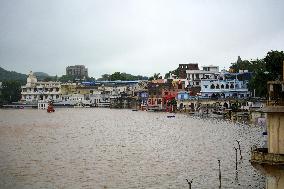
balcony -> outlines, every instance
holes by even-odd
[[[268,153],[268,148],[258,148],[251,151],[251,158],[250,162],[256,164],[266,165],[283,166],[284,164],[284,154],[280,154]]]

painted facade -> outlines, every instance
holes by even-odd
[[[243,81],[240,81],[236,79],[232,80],[225,80],[214,79],[210,80],[202,80],[201,83],[201,90],[200,92],[202,97],[209,98],[217,97],[220,98],[226,98],[230,97],[241,98],[246,98],[250,96],[250,94],[247,87],[247,83]]]

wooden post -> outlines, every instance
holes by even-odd
[[[234,147],[236,156],[236,171],[237,169],[237,165],[238,161],[237,156],[237,148]]]
[[[241,161],[243,157],[242,156],[241,152],[240,141],[236,140],[238,144],[238,145],[240,156]]]
[[[218,160],[219,168],[219,188],[221,188],[221,171],[220,164],[220,160]]]
[[[190,182],[187,178],[186,180],[189,186],[189,189],[191,189],[191,185],[193,181],[192,179]]]
[[[238,171],[236,171],[235,177],[235,181],[239,182],[238,181]]]

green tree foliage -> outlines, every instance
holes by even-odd
[[[69,75],[62,75],[59,79],[60,82],[67,82],[72,81],[70,82],[75,82],[75,76]]]
[[[164,78],[167,79],[169,78],[171,74],[173,74],[177,76],[179,75],[179,68],[176,69],[171,71],[170,71],[167,73],[166,73]]]
[[[160,79],[162,79],[162,76],[160,76],[160,73],[153,73],[155,74],[147,79],[150,81]]]
[[[114,81],[118,80],[125,81],[142,80],[146,80],[149,78],[145,76],[137,75],[137,76],[123,72],[124,73],[118,72],[116,72],[110,75],[108,74],[103,74],[101,78],[97,79],[100,81]]]
[[[250,91],[253,93],[255,92],[255,96],[258,97],[266,97],[267,95],[267,82],[271,80],[272,80],[270,75],[263,72],[258,72],[254,74],[254,76],[249,82],[248,86]]]
[[[275,51],[271,50],[273,51],[268,52],[264,60],[266,64],[266,69],[269,73],[269,75],[271,75],[273,79],[273,80],[280,79],[282,80],[283,72],[283,67],[284,55],[283,51]]]
[[[125,81],[123,80],[126,80],[125,75],[123,75],[123,74],[119,72],[114,72],[116,73],[111,74],[110,79],[112,81],[121,80]]]
[[[85,81],[92,82],[96,80],[94,77],[89,77],[85,79],[87,80]]]
[[[237,62],[233,63],[232,64],[230,67],[231,70],[233,70],[233,72],[238,73],[240,69],[241,70],[249,70],[247,71],[252,72],[254,71],[254,67],[250,61],[246,60],[241,60],[241,59],[239,56]]]
[[[240,70],[247,70],[251,72],[253,72],[253,76],[248,85],[250,91],[254,93],[255,91],[255,96],[260,97],[267,97],[267,81],[277,80],[282,78],[283,70],[283,65],[284,55],[283,51],[272,51],[268,52],[265,58],[248,61],[249,60],[241,60],[239,56],[237,63],[233,63],[230,67],[234,72],[238,72]]]
[[[33,74],[36,76],[38,81],[52,81],[53,79],[53,77],[48,75],[47,73],[41,72],[34,72]]]
[[[101,78],[97,79],[100,81],[109,81],[110,79],[110,74],[103,74]]]
[[[2,86],[0,98],[0,103],[7,103],[16,102],[20,100],[21,98],[21,83],[19,81],[11,80],[7,80],[2,82]]]

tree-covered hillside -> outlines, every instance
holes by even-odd
[[[19,81],[22,83],[22,82],[26,82],[27,75],[15,72],[16,71],[8,71],[0,67],[0,81],[14,80]]]

